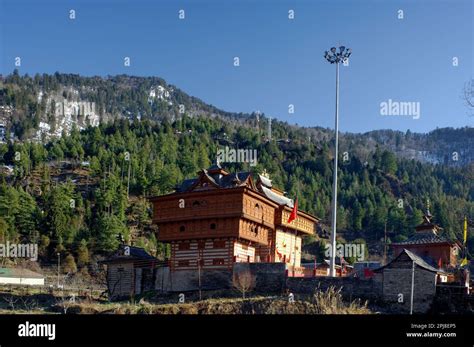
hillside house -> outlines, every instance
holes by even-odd
[[[156,269],[161,263],[154,257],[148,254],[144,249],[137,247],[122,245],[116,253],[101,263],[107,266],[107,283],[109,299],[112,300],[123,298],[129,298],[147,291],[154,290],[155,286]]]
[[[45,277],[41,274],[32,271],[27,269],[19,268],[0,268],[0,284],[22,285],[33,286],[43,286],[45,282]]]

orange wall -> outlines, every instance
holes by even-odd
[[[439,245],[402,245],[398,246],[394,245],[394,257],[398,256],[404,249],[406,249],[422,257],[429,256],[437,266],[439,259],[441,259],[443,266],[455,266],[457,263],[457,256],[453,249],[457,248],[447,244],[441,244]]]

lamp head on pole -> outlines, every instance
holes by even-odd
[[[339,47],[339,51],[338,53],[336,47],[331,47],[330,52],[326,51],[325,50],[324,58],[329,62],[332,64],[336,63],[340,63],[347,59],[351,55],[352,51],[350,48],[346,48],[345,46],[341,46]]]

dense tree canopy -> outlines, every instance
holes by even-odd
[[[257,150],[257,163],[254,167],[246,163],[222,163],[227,170],[249,170],[256,174],[266,170],[275,184],[293,198],[298,197],[300,208],[321,218],[325,224],[329,222],[332,181],[332,139],[330,132],[317,128],[305,129],[276,121],[272,122],[272,141],[266,138],[267,117],[254,115],[228,114],[174,89],[171,104],[149,103],[145,97],[151,86],[166,85],[162,79],[119,76],[106,79],[59,74],[21,77],[15,73],[0,81],[0,105],[8,105],[14,108],[10,127],[20,139],[27,139],[28,133],[37,128],[39,120],[52,119],[55,114],[46,114],[45,98],[38,102],[39,89],[45,93],[59,92],[65,98],[71,98],[65,86],[77,88],[80,97],[97,103],[100,113],[122,115],[95,127],[89,126],[80,131],[74,126],[70,134],[51,140],[0,143],[0,164],[14,166],[12,175],[2,171],[0,178],[0,240],[16,240],[38,242],[43,260],[54,257],[57,250],[73,257],[68,259],[70,269],[85,266],[93,255],[115,249],[120,238],[145,247],[151,252],[163,258],[170,250],[157,241],[151,223],[151,210],[144,197],[169,193],[185,178],[195,177],[198,170],[209,166],[216,159],[217,149],[227,147]],[[451,166],[426,164],[397,155],[403,144],[414,144],[418,141],[440,145],[440,151],[450,158],[452,149],[445,140],[450,129],[424,137],[418,134],[382,131],[358,135],[345,133],[341,138],[341,157],[339,161],[338,231],[347,239],[364,239],[370,247],[379,243],[386,227],[391,241],[407,239],[420,221],[429,198],[432,212],[448,237],[460,239],[463,216],[474,219],[474,164]],[[472,129],[460,129],[452,143],[472,141]],[[178,113],[178,105],[185,105],[186,113]],[[469,159],[469,148],[460,154]],[[123,114],[132,115],[124,119]]]

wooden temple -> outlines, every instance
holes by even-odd
[[[231,270],[235,262],[281,262],[287,264],[287,269],[294,272],[301,267],[302,236],[314,234],[319,219],[302,211],[297,211],[297,219],[287,223],[294,206],[294,201],[285,196],[284,192],[276,188],[266,173],[260,174],[255,182],[250,172],[229,173],[217,163],[209,168],[200,171],[197,178],[184,180],[171,194],[149,198],[153,205],[153,222],[158,225],[158,241],[171,243],[170,271],[226,269]]]
[[[402,242],[394,243],[392,245],[395,257],[402,253],[404,249],[408,250],[420,257],[421,257],[429,264],[437,268],[449,269],[457,267],[458,256],[460,249],[460,245],[456,242],[451,241],[440,234],[442,228],[438,225],[432,222],[433,217],[428,209],[423,218],[423,222],[415,228],[415,234],[410,238]]]

